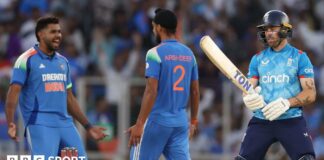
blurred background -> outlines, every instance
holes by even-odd
[[[198,62],[199,68],[201,91],[199,118],[199,133],[190,143],[190,151],[192,158],[198,160],[219,159],[223,160],[231,159],[238,154],[241,141],[251,114],[244,106],[242,102],[241,92],[224,77],[205,56],[199,46],[199,41],[202,36],[207,34],[211,36],[232,61],[246,74],[251,57],[263,49],[262,43],[258,41],[256,26],[262,23],[262,18],[265,12],[272,9],[279,9],[287,13],[293,26],[293,37],[290,41],[294,46],[306,52],[314,65],[315,77],[317,88],[317,102],[303,108],[318,159],[324,159],[324,21],[324,0],[282,0],[278,1],[266,0],[118,0],[0,0],[0,155],[4,156],[8,154],[28,154],[28,148],[23,138],[23,128],[19,132],[21,143],[12,142],[7,135],[7,128],[4,110],[5,97],[9,83],[12,67],[17,57],[36,43],[34,30],[37,19],[41,16],[52,14],[60,18],[64,41],[59,52],[69,59],[73,83],[73,90],[90,121],[94,124],[101,125],[107,128],[110,136],[101,142],[95,142],[88,138],[81,126],[80,128],[90,160],[109,159],[127,159],[129,150],[126,145],[128,137],[124,132],[129,126],[135,123],[139,111],[145,83],[144,75],[146,51],[156,45],[152,32],[151,21],[154,15],[154,10],[159,7],[173,10],[178,16],[177,39],[192,48]],[[285,150],[278,144],[273,144],[266,156],[266,160],[288,160]],[[20,112],[17,112],[17,121],[21,123]]]

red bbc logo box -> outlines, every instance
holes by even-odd
[[[7,155],[7,160],[45,160],[45,156],[43,155],[35,155],[34,154],[33,159],[31,155]]]

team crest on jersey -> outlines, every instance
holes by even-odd
[[[63,70],[65,70],[63,63],[62,65],[61,63],[60,68]]]
[[[264,59],[266,60],[261,60],[261,66],[264,66],[268,64],[270,60],[268,59]]]
[[[293,59],[292,58],[288,58],[287,65],[287,66],[291,66],[293,61]]]

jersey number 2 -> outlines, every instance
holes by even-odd
[[[178,72],[176,71],[179,70],[181,71],[181,75],[180,76],[177,80],[173,85],[173,90],[176,91],[182,91],[185,89],[182,87],[177,86],[179,85],[179,84],[183,79],[185,74],[185,70],[183,66],[182,65],[178,65],[174,67],[173,72],[174,73]]]

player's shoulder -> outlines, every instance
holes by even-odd
[[[190,49],[192,48],[190,48],[186,45],[182,43],[179,42],[179,43],[184,49],[185,50],[189,53],[193,54],[193,51]]]
[[[176,43],[179,47],[183,47],[183,48],[191,51],[191,50],[188,46],[181,42],[177,41],[177,43]]]
[[[266,50],[263,50],[256,52],[254,56],[259,56],[265,53],[263,52]]]
[[[292,50],[292,54],[296,55],[297,56],[306,55],[308,54],[304,51],[291,45],[290,46]]]
[[[58,59],[62,60],[68,63],[68,59],[64,56],[58,52],[55,52],[56,55]]]
[[[28,60],[32,57],[37,54],[37,50],[33,47],[29,49],[22,53],[17,59],[15,63],[14,68],[19,68],[25,66],[26,66]]]
[[[158,45],[148,50],[146,54],[146,61],[148,60],[152,60],[160,63],[161,61],[161,60],[160,56],[158,52],[158,48],[159,48],[164,45],[161,44],[159,45]]]
[[[261,57],[267,55],[268,52],[271,52],[271,48],[269,47],[267,47],[263,49],[258,51],[253,55],[256,57]]]
[[[20,59],[25,59],[30,57],[36,54],[37,54],[38,51],[33,47],[31,48],[30,48],[24,52],[19,56],[17,60]]]
[[[254,54],[252,58],[252,60],[256,60],[261,58],[265,56],[267,51],[267,49],[266,49],[259,51]]]

